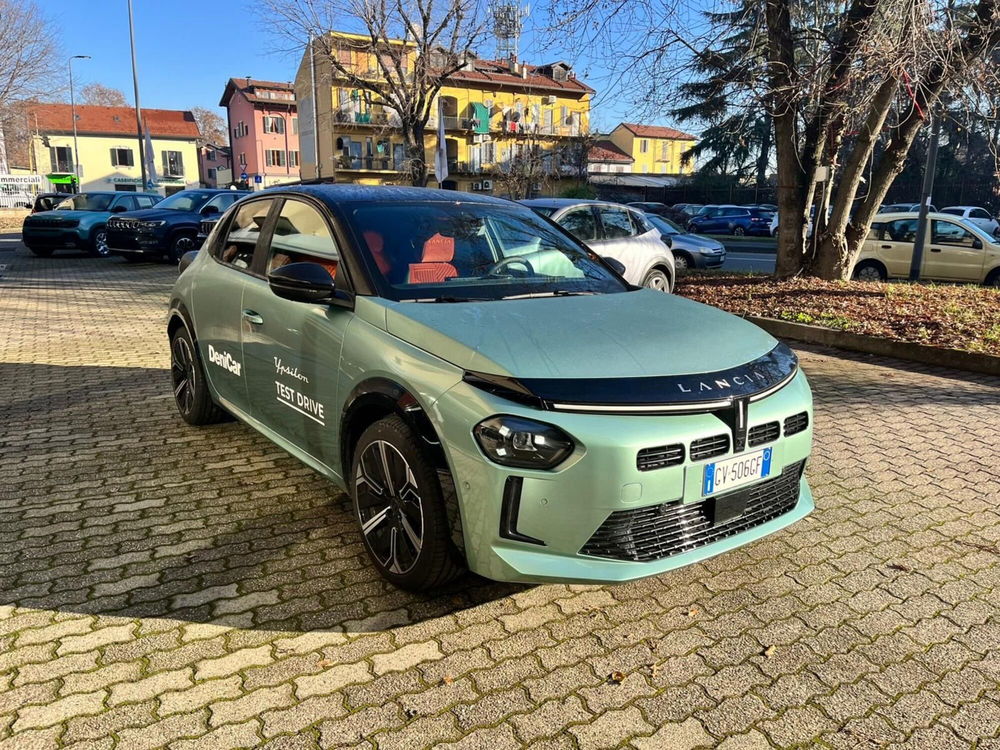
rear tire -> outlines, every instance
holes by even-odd
[[[385,579],[402,589],[420,591],[439,587],[463,572],[462,559],[450,540],[450,528],[441,486],[433,459],[418,436],[403,419],[394,415],[374,423],[363,432],[355,447],[351,473],[351,494],[365,549],[377,570]]]
[[[883,264],[874,260],[865,260],[856,265],[852,276],[856,280],[868,282],[885,282],[887,279],[887,270]]]
[[[185,326],[181,325],[173,334],[170,341],[171,361],[171,380],[176,404],[182,418],[189,424],[197,426],[212,424],[223,421],[226,413],[212,401],[205,375],[193,341]]]
[[[989,273],[984,281],[984,285],[989,287],[1000,288],[1000,268],[998,268]]]
[[[27,246],[30,252],[39,257],[50,257],[54,252],[53,248],[41,247],[37,247]]]
[[[659,268],[652,268],[646,275],[642,283],[643,287],[659,291],[668,293],[672,291],[673,285],[669,276],[666,272]]]
[[[735,226],[732,230],[732,235],[739,237],[745,236],[746,230],[741,226]]]

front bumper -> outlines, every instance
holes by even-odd
[[[79,229],[71,228],[57,228],[23,227],[22,232],[22,241],[27,247],[50,248],[73,248],[88,249],[87,238],[79,233]]]
[[[787,386],[749,407],[749,426],[761,425],[806,412],[810,425],[804,431],[747,449],[772,448],[773,474],[746,487],[763,489],[766,482],[777,481],[790,486],[778,513],[758,512],[748,503],[744,524],[727,527],[712,523],[701,493],[704,465],[732,456],[732,452],[693,462],[686,450],[684,463],[648,471],[639,470],[636,457],[642,449],[678,443],[685,445],[729,431],[714,414],[656,416],[566,413],[523,408],[461,382],[441,397],[432,410],[454,473],[457,498],[461,511],[466,555],[472,571],[496,580],[531,582],[620,582],[654,575],[726,552],[785,527],[808,514],[814,507],[807,481],[797,473],[810,453],[812,412],[810,390],[801,371]],[[498,413],[515,414],[557,425],[579,442],[573,454],[554,471],[519,470],[500,466],[483,457],[470,428],[484,418]],[[616,558],[606,556],[610,547],[600,547],[601,535],[619,520],[677,513],[688,518],[700,518],[702,532],[694,544],[665,545],[655,554],[614,551]],[[519,487],[514,519],[510,519],[510,476]],[[636,540],[618,536],[626,548]]]
[[[109,228],[107,234],[107,239],[110,253],[120,255],[145,256],[162,256],[166,251],[164,239],[156,234],[116,230]]]
[[[688,254],[693,258],[693,267],[700,269],[721,267],[724,263],[726,258],[726,253],[724,252],[717,254],[705,254],[697,252],[689,252]]]

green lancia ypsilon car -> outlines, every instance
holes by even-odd
[[[802,472],[811,447],[811,391],[792,351],[755,326],[711,307],[660,292],[628,286],[608,263],[550,221],[515,203],[465,193],[408,188],[323,185],[264,191],[235,204],[215,226],[201,250],[185,255],[170,304],[169,329],[174,395],[182,417],[191,424],[208,424],[230,412],[350,493],[363,545],[381,574],[402,588],[423,589],[441,584],[465,568],[490,578],[511,581],[616,582],[652,575],[711,557],[778,530],[809,514],[814,504]]]

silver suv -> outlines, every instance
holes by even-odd
[[[590,200],[542,198],[520,201],[536,212],[549,218],[576,237],[601,256],[618,261],[625,268],[620,274],[631,284],[671,293],[676,278],[673,254],[669,246],[662,241],[660,231],[652,225],[642,212],[620,204]]]

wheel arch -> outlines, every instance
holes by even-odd
[[[990,284],[994,282],[997,278],[1000,278],[1000,265],[996,265],[985,274],[983,284]]]

